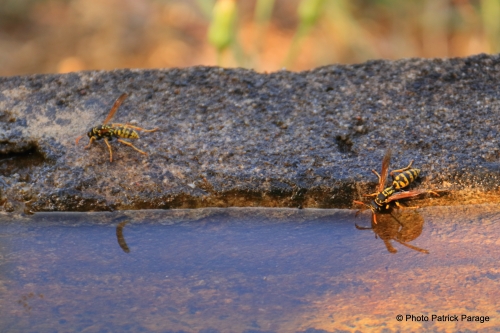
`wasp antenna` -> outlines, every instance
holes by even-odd
[[[365,203],[360,201],[354,200],[353,203],[356,204],[362,205],[368,208],[370,208],[370,206]]]

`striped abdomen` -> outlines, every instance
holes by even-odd
[[[410,169],[408,170],[403,172],[399,174],[395,177],[393,177],[393,181],[392,186],[394,189],[399,190],[407,186],[415,180],[418,176],[421,170],[417,169]]]
[[[133,129],[121,126],[114,128],[114,135],[119,137],[133,139],[138,139],[139,137],[136,131],[133,130]]]

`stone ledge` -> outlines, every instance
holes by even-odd
[[[59,75],[41,75],[0,78],[0,209],[11,211],[88,211],[246,206],[324,208],[352,208],[352,201],[374,190],[376,179],[370,170],[379,168],[386,149],[391,148],[393,152],[392,167],[405,167],[412,158],[416,167],[422,169],[422,178],[413,185],[417,188],[448,190],[448,194],[436,199],[418,200],[421,205],[499,202],[500,151],[498,145],[500,114],[500,56],[479,55],[460,59],[408,59],[396,61],[375,61],[354,65],[335,65],[298,73],[283,71],[262,75],[249,70],[196,67],[186,69],[93,71]],[[122,123],[130,122],[146,128],[160,127],[158,132],[141,134],[135,145],[149,153],[146,157],[113,139],[114,162],[110,163],[106,145],[100,140],[86,151],[87,136],[76,147],[75,139],[103,121],[116,98],[123,92],[130,93],[113,120]]]

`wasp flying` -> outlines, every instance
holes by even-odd
[[[119,138],[136,139],[140,138],[136,131],[150,132],[154,132],[158,130],[158,127],[150,130],[128,124],[114,123],[108,125],[108,122],[111,120],[122,103],[128,95],[124,92],[114,103],[108,115],[102,124],[92,128],[88,131],[87,136],[91,139],[85,149],[88,149],[94,141],[104,139],[109,151],[110,157],[110,162],[112,162],[112,150],[109,141],[117,137],[117,141],[131,147],[143,155],[147,155],[147,153],[139,149],[129,142]],[[76,139],[76,144],[78,144],[79,140],[84,136],[82,135]]]
[[[376,193],[365,195],[375,197],[373,201],[368,205],[359,201],[354,201],[354,203],[364,205],[371,209],[372,213],[372,220],[375,224],[377,223],[376,214],[384,211],[390,209],[390,203],[394,201],[397,206],[399,206],[398,200],[410,198],[426,193],[430,193],[438,195],[436,192],[428,190],[421,190],[401,191],[415,180],[420,173],[420,170],[412,168],[413,159],[407,167],[391,171],[390,174],[393,180],[392,184],[388,187],[385,185],[388,173],[391,155],[390,148],[383,157],[381,175],[372,169],[372,172],[377,176],[379,181]],[[399,174],[395,176],[396,173],[400,173]]]

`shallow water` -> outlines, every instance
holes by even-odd
[[[366,212],[355,218],[353,211],[328,210],[256,209],[212,209],[76,214],[37,214],[31,217],[8,218],[0,215],[0,332],[241,332],[250,333],[265,332],[408,331],[500,331],[500,309],[497,305],[500,298],[500,209],[495,206],[475,206],[405,210],[382,216],[374,229],[359,230],[370,225],[370,214]],[[458,322],[440,321],[431,315],[443,315],[458,316]],[[480,319],[489,316],[489,321],[471,322],[466,319]],[[398,314],[404,315],[402,322],[395,319]]]

